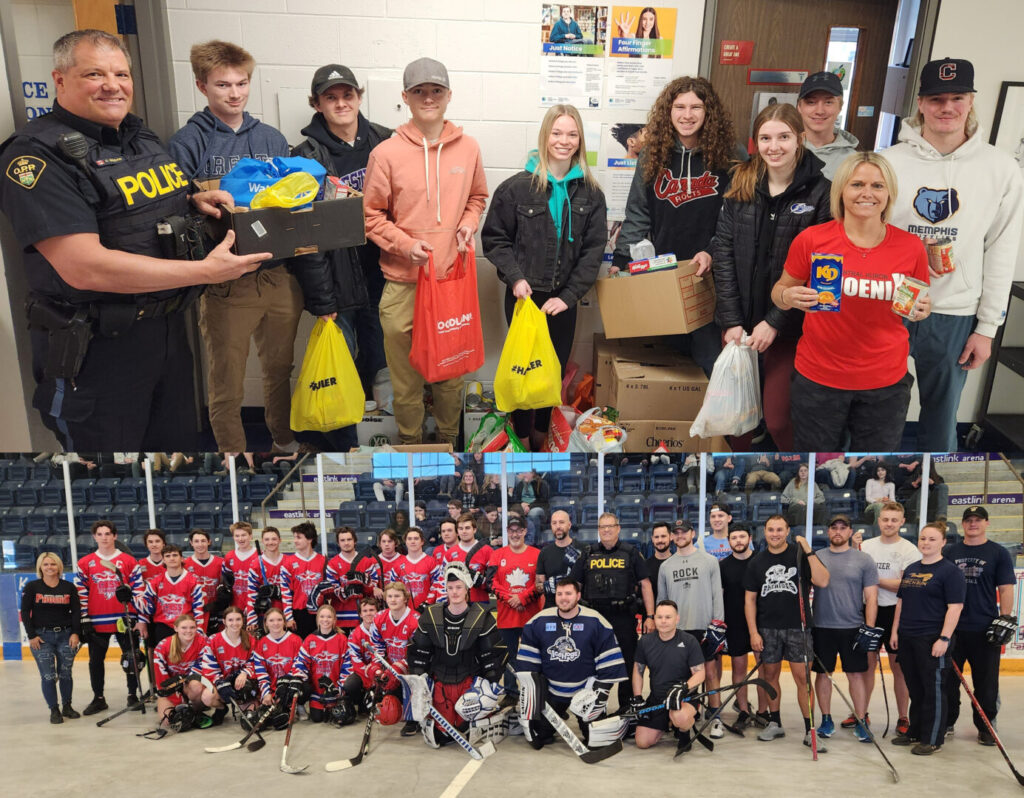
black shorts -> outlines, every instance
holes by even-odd
[[[663,708],[639,715],[637,719],[637,725],[663,732],[668,731],[670,727],[669,714],[667,709]],[[664,704],[665,698],[650,696],[647,700],[645,707],[656,706],[660,704]]]
[[[853,644],[857,637],[858,628],[845,629],[815,628],[813,632],[814,648],[817,657],[812,667],[813,671],[819,673],[825,672],[832,673],[836,667],[837,658],[841,659],[843,671],[847,673],[865,673],[868,667],[867,652],[861,649],[854,650]]]
[[[701,629],[697,630],[682,630],[689,634],[701,645],[702,653],[703,655],[703,641],[706,634],[706,629]],[[713,661],[717,658],[713,658],[710,660],[705,659],[705,662]]]
[[[895,604],[888,606],[879,606],[877,609],[876,626],[883,628],[884,632],[882,641],[886,650],[889,654],[894,656],[896,653],[891,647],[890,641],[892,632],[895,612]]]
[[[751,646],[748,628],[745,623],[728,626],[726,632],[727,654],[730,656],[742,656],[751,652]]]

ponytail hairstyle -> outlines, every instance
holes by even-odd
[[[175,633],[171,638],[171,642],[169,648],[169,662],[173,664],[180,664],[184,652],[181,649],[181,645],[177,634]],[[176,633],[179,624],[185,621],[189,621],[196,623],[195,617],[190,613],[183,613],[174,619],[173,626]]]
[[[226,621],[227,617],[232,614],[237,614],[242,617],[243,623],[240,629],[240,638],[241,644],[244,650],[248,651],[252,651],[252,640],[245,624],[245,614],[240,608],[232,605],[225,609],[221,617]]]
[[[741,202],[750,202],[754,199],[756,187],[766,173],[767,167],[756,145],[760,128],[769,121],[779,121],[789,126],[797,137],[796,164],[800,163],[806,151],[803,140],[804,128],[802,119],[795,107],[787,103],[776,103],[768,106],[761,111],[754,120],[752,131],[752,137],[755,143],[755,151],[749,160],[736,165],[731,171],[731,185],[723,197]]]

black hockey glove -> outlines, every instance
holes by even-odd
[[[999,616],[992,621],[986,632],[986,638],[991,644],[1001,646],[1006,644],[1012,640],[1017,633],[1018,625],[1018,620],[1016,616],[1008,615],[1004,614]]]
[[[230,703],[231,698],[235,697],[236,693],[232,681],[226,678],[218,679],[214,684],[214,687],[221,700],[226,704]]]
[[[183,675],[178,677],[172,677],[164,680],[158,688],[156,693],[160,697],[169,697],[177,693],[185,686],[186,679]]]
[[[882,643],[882,639],[885,629],[881,627],[868,626],[867,624],[862,624],[858,629],[856,637],[852,647],[856,650],[862,650],[868,652],[878,651]]]
[[[634,696],[629,699],[627,710],[625,714],[636,716],[645,707],[646,703],[645,699],[641,696]]]
[[[122,603],[129,604],[133,602],[133,593],[131,589],[128,585],[122,584],[115,589],[115,598]]]
[[[686,699],[696,693],[699,688],[696,686],[692,687],[686,682],[681,682],[670,687],[666,695],[665,703],[666,707],[669,711],[678,711],[687,701]]]

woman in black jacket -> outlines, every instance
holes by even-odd
[[[541,125],[538,150],[530,155],[525,170],[502,183],[494,193],[482,232],[484,254],[496,268],[500,279],[506,284],[505,312],[510,323],[517,298],[531,297],[547,316],[549,332],[563,372],[572,350],[578,303],[596,281],[607,239],[605,196],[587,167],[582,121],[576,107],[558,104],[548,110]],[[550,421],[550,408],[533,411],[514,411],[513,418],[516,433],[526,444],[530,438],[536,448],[544,441]]]
[[[792,450],[792,431],[789,408],[789,386],[802,320],[800,312],[781,311],[771,302],[771,289],[781,275],[790,244],[800,231],[829,220],[829,182],[821,173],[823,163],[802,145],[803,121],[794,107],[788,104],[772,104],[760,112],[753,123],[753,138],[758,149],[750,160],[734,167],[712,243],[712,269],[717,297],[715,321],[725,332],[725,342],[739,342],[745,332],[750,336],[748,343],[763,356],[763,412],[765,423],[779,451]]]
[[[368,240],[364,245],[293,257],[289,262],[289,268],[297,279],[303,292],[305,309],[313,315],[325,320],[334,320],[342,330],[355,361],[365,395],[372,396],[374,377],[386,364],[383,349],[383,338],[377,309],[384,283],[379,266],[379,248]],[[363,92],[350,69],[339,65],[328,65],[316,70],[308,103],[316,111],[307,127],[300,132],[307,138],[292,149],[292,155],[315,159],[324,166],[329,176],[338,177],[344,184],[361,192],[370,150],[393,134],[390,129],[368,121],[359,110]],[[346,451],[358,444],[354,425],[326,434],[327,449]]]

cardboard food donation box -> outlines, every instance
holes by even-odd
[[[629,360],[667,365],[679,364],[686,359],[679,353],[667,347],[664,342],[656,338],[610,339],[600,333],[595,333],[593,345],[594,349],[595,405],[600,406],[614,405],[611,398],[612,365],[616,359]]]
[[[360,245],[366,242],[364,223],[362,194],[351,189],[346,197],[314,201],[311,206],[294,210],[278,207],[250,209],[240,207],[229,210],[222,206],[222,215],[220,219],[205,217],[208,234],[215,242],[219,242],[230,228],[234,230],[236,238],[232,251],[240,255],[262,252],[271,252],[273,258],[278,259]],[[194,181],[199,190],[217,190],[220,180]]]
[[[723,436],[708,438],[690,437],[691,421],[655,420],[642,420],[638,421],[620,420],[620,424],[628,433],[627,451],[651,452],[663,445],[669,452],[677,453],[716,452],[727,452],[732,450]]]
[[[619,411],[621,420],[665,419],[687,421],[695,419],[703,403],[708,381],[703,371],[691,360],[682,357],[680,364],[664,365],[616,359],[612,367],[611,404]]]
[[[598,300],[606,338],[629,338],[689,333],[713,321],[715,302],[713,281],[709,272],[702,277],[696,277],[697,266],[691,261],[682,261],[677,268],[624,276],[616,276],[599,279],[596,284]]]

